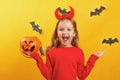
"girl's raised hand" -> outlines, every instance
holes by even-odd
[[[100,52],[96,52],[93,54],[97,56],[100,57],[106,52],[103,50],[98,51]]]

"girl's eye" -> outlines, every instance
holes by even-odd
[[[68,29],[68,31],[71,31],[71,29]]]
[[[58,30],[63,31],[65,30],[61,28],[61,29]]]

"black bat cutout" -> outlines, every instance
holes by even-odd
[[[42,33],[42,29],[37,28],[39,27],[38,23],[36,26],[34,21],[32,21],[32,22],[30,22],[31,25],[33,29],[34,30],[40,33],[41,34]]]
[[[40,47],[39,51],[43,57],[44,54],[44,52],[42,48],[43,47]]]
[[[119,42],[117,38],[111,39],[113,38],[108,38],[108,40],[105,39],[101,42],[103,43],[110,44],[110,45],[114,43]]]
[[[69,14],[70,12],[71,11],[66,11],[66,9],[64,9],[62,10],[59,6],[58,11],[62,14],[67,14],[65,13]]]
[[[101,12],[106,9],[105,7],[101,6],[100,9],[96,8],[95,11],[90,13],[90,16],[96,15],[100,15]]]

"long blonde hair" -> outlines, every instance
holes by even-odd
[[[58,39],[57,30],[59,23],[64,20],[68,20],[73,24],[74,30],[76,34],[74,38],[73,39],[71,44],[76,47],[78,47],[78,33],[77,26],[75,20],[68,18],[65,17],[65,18],[60,19],[56,24],[56,26],[51,40],[52,44],[46,49],[47,52],[50,48],[54,48],[59,47],[60,43]]]

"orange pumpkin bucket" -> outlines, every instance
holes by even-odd
[[[41,42],[40,41],[37,37],[34,36],[30,37],[32,36],[28,37],[24,37],[20,42],[20,46],[22,50],[23,53],[27,56],[29,55],[27,53],[31,54],[29,53],[35,53],[39,51],[41,46],[40,47]]]

